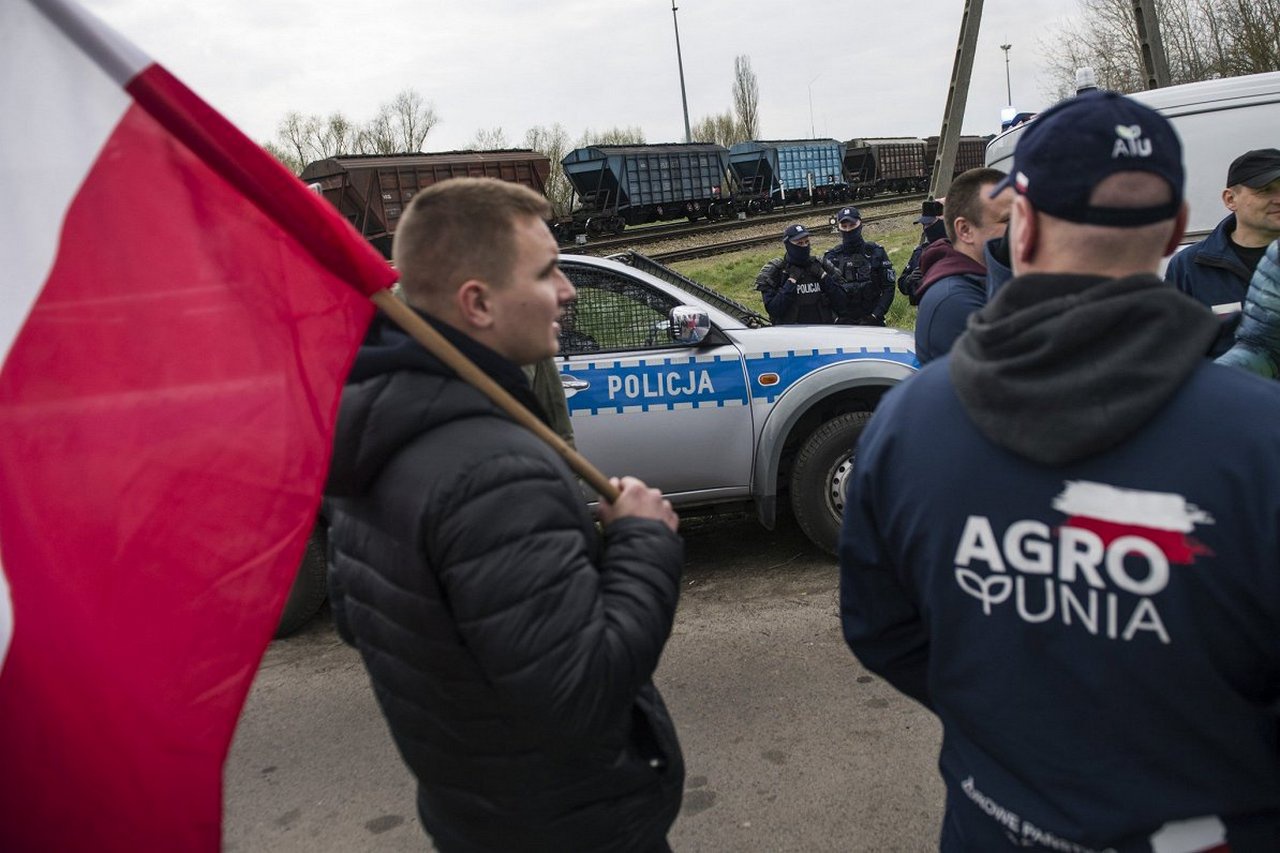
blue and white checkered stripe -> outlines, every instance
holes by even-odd
[[[794,383],[814,371],[832,364],[864,359],[887,360],[919,368],[919,361],[913,353],[904,348],[873,348],[869,347],[847,348],[836,348],[767,352],[760,356],[747,358],[746,365],[751,383],[751,393],[754,398],[772,403]],[[761,384],[761,377],[777,375],[777,381],[770,385]]]
[[[797,381],[816,370],[835,363],[866,359],[887,360],[918,367],[914,354],[905,349],[861,347],[782,351],[747,358],[745,378],[742,361],[734,355],[607,359],[563,365],[562,373],[588,386],[579,390],[565,389],[571,415],[595,415],[603,412],[624,413],[715,407],[744,406],[753,401],[771,403]],[[763,384],[762,377],[773,379],[772,384]]]

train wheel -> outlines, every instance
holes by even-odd
[[[623,234],[626,227],[626,222],[624,218],[620,217],[613,217],[611,224],[611,231],[615,236]]]

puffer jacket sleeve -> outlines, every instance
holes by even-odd
[[[593,545],[579,495],[546,458],[514,452],[493,457],[476,466],[450,492],[425,525],[428,559],[438,567],[438,576],[462,640],[506,705],[504,716],[519,719],[548,738],[572,740],[615,729],[641,687],[650,680],[672,627],[684,551],[680,538],[657,521],[624,517],[608,527],[598,561],[593,563]]]

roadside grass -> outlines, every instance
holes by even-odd
[[[765,313],[760,295],[755,289],[755,279],[763,266],[782,252],[780,240],[777,247],[736,253],[716,257],[675,263],[670,265],[679,272],[761,313]],[[867,239],[880,243],[887,251],[897,273],[901,272],[920,237],[920,228],[908,221],[906,225],[889,229],[879,228],[874,223],[865,226],[864,233]],[[917,310],[895,288],[895,297],[887,317],[887,325],[910,332],[914,330]],[[814,254],[819,255],[837,244],[839,239],[833,234],[814,232],[812,244]]]

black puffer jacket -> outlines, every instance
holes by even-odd
[[[657,520],[623,519],[609,525],[601,542],[572,473],[556,454],[397,330],[382,325],[372,330],[343,396],[330,481],[332,602],[339,630],[361,653],[401,754],[419,781],[419,809],[424,826],[442,851],[641,851],[660,846],[680,807],[684,769],[672,722],[651,679],[673,622],[682,562],[682,541]],[[470,339],[437,325],[499,383],[519,389],[520,370]]]

